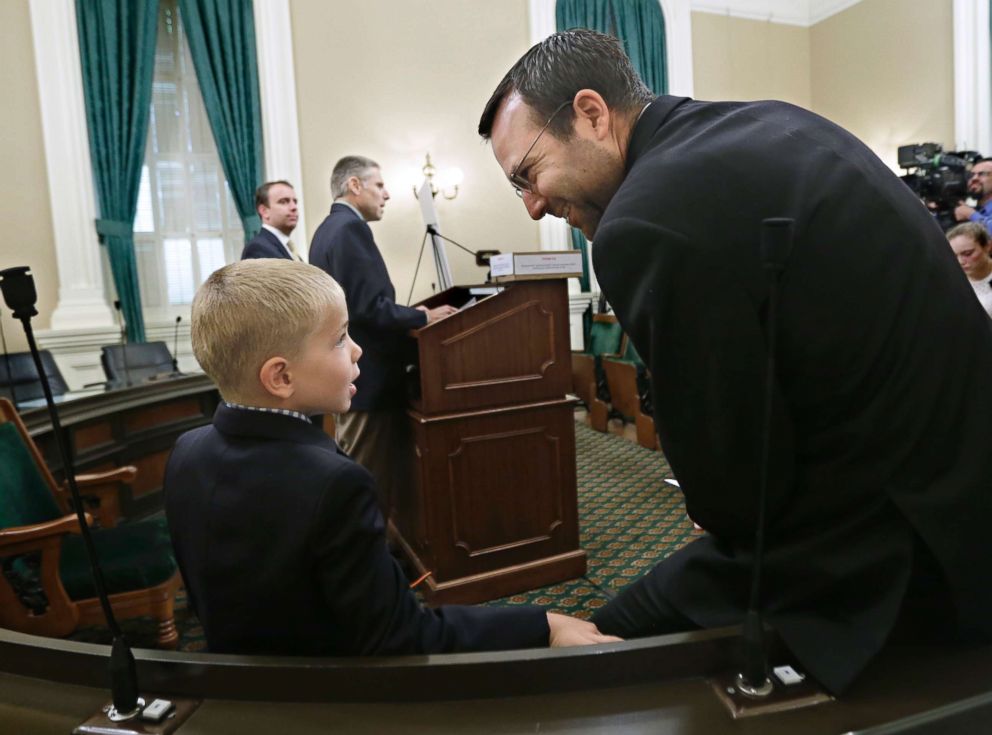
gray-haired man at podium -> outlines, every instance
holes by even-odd
[[[411,439],[405,412],[404,368],[412,342],[406,333],[455,312],[453,307],[443,306],[432,309],[407,307],[396,303],[395,290],[368,223],[380,220],[389,197],[377,162],[361,156],[346,156],[337,162],[331,175],[331,190],[334,200],[330,212],[315,233],[310,250],[310,263],[323,269],[340,283],[345,293],[350,320],[349,331],[364,351],[359,363],[360,376],[356,382],[357,391],[348,414],[336,416],[336,438],[341,448],[372,473],[378,485],[383,513],[388,521],[393,499],[410,476]]]

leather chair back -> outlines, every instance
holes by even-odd
[[[0,355],[0,397],[5,397],[16,404],[41,398],[45,395],[30,351]],[[43,349],[40,353],[42,365],[47,376],[54,396],[62,395],[68,391],[68,387],[50,352]]]
[[[129,380],[131,384],[138,384],[156,375],[169,374],[173,369],[172,355],[164,341],[153,341],[142,343],[129,344],[125,347],[120,344],[101,346],[101,363],[108,381],[117,385],[125,385]]]

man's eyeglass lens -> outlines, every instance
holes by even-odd
[[[512,171],[510,173],[508,177],[518,197],[523,197],[524,192],[533,192],[532,183],[518,173],[526,159],[551,123],[560,111],[572,103],[572,100],[567,100],[556,108]]]

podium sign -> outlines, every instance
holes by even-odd
[[[439,604],[480,602],[583,575],[586,568],[585,552],[578,545],[573,398],[566,396],[571,384],[566,281],[557,279],[514,283],[447,318],[413,332],[419,360],[410,410],[415,449],[415,476],[408,496],[395,499],[393,522],[398,541],[420,573],[431,572],[423,591],[428,599]],[[473,299],[470,289],[452,288],[424,302],[429,308],[445,302],[459,307]]]

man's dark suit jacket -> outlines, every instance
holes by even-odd
[[[421,608],[388,550],[371,475],[341,452],[322,430],[294,417],[227,407],[221,404],[212,424],[181,435],[168,462],[164,488],[166,513],[178,562],[193,606],[204,627],[210,651],[228,653],[338,655],[417,654],[547,646],[549,633],[545,613],[537,607],[513,608],[447,606],[432,610]]]
[[[934,555],[947,580],[960,636],[976,641],[992,639],[992,590],[986,565],[992,557],[992,458],[988,430],[992,409],[992,333],[982,310],[934,219],[904,184],[856,138],[818,116],[785,103],[710,103],[661,96],[642,114],[629,143],[626,178],[605,211],[594,240],[594,267],[603,290],[652,373],[655,418],[663,449],[684,491],[689,515],[710,533],[665,560],[655,576],[658,591],[698,625],[709,627],[740,622],[747,601],[756,512],[765,373],[768,286],[759,255],[762,218],[795,218],[795,244],[782,279],[762,605],[788,645],[815,676],[834,691],[843,689],[883,645],[900,611],[912,564],[914,536]]]
[[[352,339],[364,350],[359,362],[360,375],[356,383],[357,392],[352,401],[351,411],[366,411],[376,409],[394,410],[404,405],[406,399],[404,390],[405,366],[411,362],[412,341],[405,332],[426,325],[427,315],[416,309],[396,304],[394,287],[368,224],[345,204],[335,203],[315,233],[309,253],[310,263],[325,270],[342,286],[346,296]]]
[[[241,255],[241,260],[259,258],[279,258],[292,259],[292,257],[274,234],[263,227],[245,246]]]

